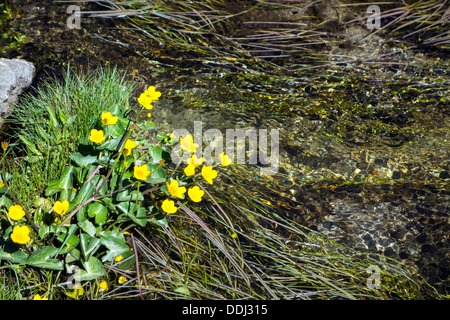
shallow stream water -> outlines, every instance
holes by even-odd
[[[162,48],[128,30],[118,28],[120,21],[83,17],[81,29],[67,29],[66,3],[48,5],[45,1],[13,1],[15,18],[2,28],[15,36],[16,45],[2,43],[1,56],[9,58],[21,57],[36,64],[37,74],[34,85],[50,76],[60,77],[67,65],[94,68],[111,64],[127,71],[130,79],[138,84],[138,92],[150,85],[156,85],[164,95],[152,112],[153,121],[168,132],[182,127],[193,133],[195,121],[201,121],[203,130],[217,129],[224,133],[226,129],[279,129],[279,158],[277,174],[261,176],[261,165],[242,165],[246,179],[238,178],[230,171],[219,186],[232,195],[236,184],[248,190],[248,195],[234,194],[237,200],[252,197],[268,208],[275,210],[313,229],[318,230],[336,241],[360,250],[381,253],[401,261],[415,269],[441,292],[450,294],[450,245],[449,86],[448,51],[429,48],[401,51],[405,44],[388,42],[380,36],[354,47],[326,49],[330,58],[341,55],[351,57],[355,62],[298,72],[259,72],[244,64],[233,64],[226,60],[191,57]],[[398,52],[393,59],[376,65],[357,62],[375,52],[380,55]],[[343,36],[356,37],[361,28],[350,34],[343,32]]]

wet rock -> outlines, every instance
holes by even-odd
[[[3,122],[4,119],[9,116],[13,109],[13,105],[18,102],[18,96],[28,87],[29,87],[33,79],[35,72],[35,68],[33,64],[27,61],[18,59],[0,59],[0,122]]]

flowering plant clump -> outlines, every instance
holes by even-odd
[[[116,106],[99,114],[97,124],[81,142],[77,151],[71,155],[71,163],[64,168],[59,178],[47,185],[41,197],[35,200],[33,205],[20,203],[7,192],[7,181],[3,181],[0,190],[0,261],[7,260],[13,263],[55,270],[62,270],[76,264],[78,270],[74,276],[76,281],[90,281],[106,275],[102,263],[121,263],[134,255],[126,240],[127,230],[133,227],[143,227],[150,223],[160,226],[168,225],[167,216],[179,212],[180,207],[190,202],[195,205],[203,200],[205,192],[200,186],[205,180],[210,186],[218,175],[211,165],[204,165],[204,159],[190,156],[185,167],[180,169],[180,163],[173,163],[169,150],[176,142],[180,142],[181,153],[194,153],[199,146],[190,134],[174,141],[174,135],[158,134],[159,142],[155,144],[139,137],[142,131],[157,127],[149,119],[139,122],[141,111],[153,109],[153,102],[159,100],[161,93],[151,86],[137,98],[140,108],[135,120],[128,119],[129,109]],[[228,158],[223,154],[218,158],[223,165],[229,165]],[[1,143],[4,151],[8,148],[7,144]]]

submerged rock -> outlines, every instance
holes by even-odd
[[[0,123],[11,114],[14,104],[18,102],[18,97],[32,82],[35,72],[35,68],[33,64],[27,61],[18,59],[0,59]]]

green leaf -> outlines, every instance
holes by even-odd
[[[71,159],[73,161],[80,167],[87,167],[97,161],[97,156],[86,154],[88,155],[84,155],[79,152],[72,154]]]
[[[97,149],[102,150],[116,151],[117,148],[122,138],[122,136],[120,136],[108,140],[104,143],[98,146]]]
[[[122,234],[118,234],[113,231],[106,231],[108,232],[103,232],[101,238],[100,237],[101,244],[105,246],[108,250],[106,255],[102,259],[103,262],[107,261],[111,261],[112,259],[116,257],[124,254],[130,250],[127,244],[124,239]]]
[[[147,179],[146,182],[152,184],[159,184],[164,183],[167,179],[167,174],[165,170],[163,168],[159,167],[159,164],[155,164],[147,163],[148,169],[151,173]]]
[[[90,181],[86,182],[83,186],[78,192],[75,198],[70,202],[69,207],[69,212],[75,209],[79,204],[84,202],[92,196],[95,190],[94,184]]]
[[[139,195],[136,189],[130,193],[128,189],[126,189],[117,194],[117,196],[116,200],[119,201],[136,201],[137,198],[139,201],[143,201],[144,199],[142,192],[139,192]]]
[[[63,270],[64,268],[63,263],[56,259],[51,258],[58,253],[59,249],[54,247],[49,246],[45,246],[40,249],[32,253],[26,261],[26,264],[32,266],[40,268],[50,269],[57,270]]]
[[[150,146],[150,149],[149,154],[152,159],[151,162],[149,160],[149,164],[160,164],[158,163],[162,160],[164,160],[167,162],[171,162],[171,158],[169,152],[162,148],[157,146]]]
[[[140,129],[142,129],[144,131],[149,131],[155,129],[156,127],[155,123],[150,120],[147,120],[145,121],[139,125]]]
[[[10,206],[13,205],[13,202],[8,196],[4,195],[0,198],[0,207],[6,207],[4,208],[9,209]]]
[[[92,222],[88,221],[90,220],[85,220],[83,221],[78,223],[78,225],[81,229],[92,237],[94,237],[96,233],[96,229]]]
[[[147,222],[146,210],[141,207],[135,208],[135,203],[131,202],[121,202],[116,206],[118,210],[125,214],[128,218],[129,217],[132,221],[141,226],[145,226]]]
[[[163,227],[168,227],[168,222],[165,216],[162,218],[150,220],[151,223],[158,226]]]
[[[100,246],[101,243],[99,238],[93,238],[86,234],[81,234],[80,237],[80,245],[83,256],[87,259],[93,254],[95,253]]]
[[[174,291],[174,292],[183,294],[189,296],[190,294],[190,293],[189,289],[185,286],[183,286],[176,288]]]
[[[84,270],[81,269],[76,272],[74,276],[75,281],[88,281],[93,280],[105,275],[105,272],[102,265],[101,261],[96,258],[91,256],[88,260],[83,263]]]
[[[2,259],[3,260],[6,260],[16,264],[25,264],[28,257],[28,256],[25,252],[18,250],[14,252],[11,252],[11,253],[3,251],[3,250],[0,246],[0,263]]]
[[[72,234],[67,237],[67,240],[63,246],[61,246],[59,254],[61,254],[62,255],[67,253],[76,247],[80,242],[80,238],[77,236]]]
[[[47,197],[52,195],[58,192],[61,192],[60,201],[69,200],[73,191],[73,177],[74,167],[70,166],[65,168],[62,174],[60,179],[50,182],[48,187],[46,188],[45,193]]]
[[[121,137],[125,134],[126,130],[125,128],[129,125],[128,124],[129,120],[125,118],[119,117],[118,118],[118,122],[114,125],[107,125],[105,128],[105,135],[108,136]],[[113,116],[117,116],[113,113],[112,114]]]
[[[88,216],[92,218],[95,217],[95,220],[96,224],[101,225],[105,223],[106,222],[108,210],[107,209],[104,205],[99,202],[94,202],[89,205],[88,210]]]

